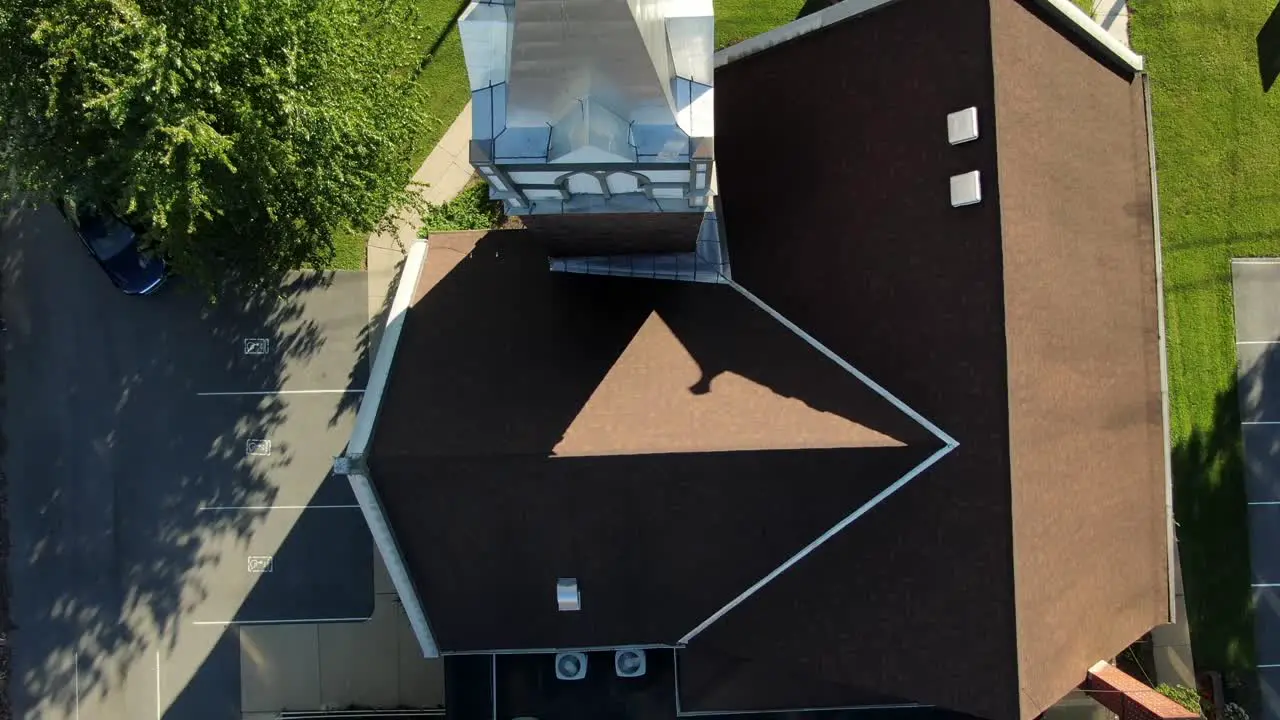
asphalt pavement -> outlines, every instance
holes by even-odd
[[[1232,262],[1238,368],[1238,391],[1244,447],[1245,477],[1253,593],[1255,602],[1255,640],[1263,720],[1280,720],[1280,299],[1280,260],[1240,259]]]
[[[46,207],[0,217],[7,406],[4,421],[11,532],[12,644],[11,692],[15,718],[183,718],[239,718],[241,674],[238,624],[361,619],[373,613],[373,552],[369,535],[345,481],[329,476],[329,466],[348,438],[366,373],[367,282],[363,273],[301,273],[278,292],[249,296],[229,288],[212,307],[178,280],[151,297],[126,297],[113,288],[56,212]]]

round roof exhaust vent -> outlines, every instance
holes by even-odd
[[[646,658],[644,650],[627,648],[615,651],[615,671],[618,676],[624,678],[640,677],[646,673]]]
[[[561,680],[580,680],[585,678],[587,670],[587,655],[577,652],[567,652],[555,654],[555,667],[556,677]]]

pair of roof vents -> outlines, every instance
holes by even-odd
[[[948,140],[951,145],[957,145],[975,140],[979,137],[979,133],[976,107],[970,107],[947,115]],[[976,170],[950,177],[950,197],[952,207],[960,207],[979,203],[981,199],[980,171]]]
[[[645,651],[637,648],[625,648],[614,651],[614,669],[617,676],[621,678],[634,678],[643,676],[647,670]],[[555,667],[556,677],[561,680],[580,680],[586,678],[587,668],[587,654],[579,652],[566,652],[555,654]]]

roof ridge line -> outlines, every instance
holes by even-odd
[[[836,535],[944,457],[959,445],[957,441],[895,396],[733,280],[725,277],[724,282],[733,288],[843,369],[850,373],[941,440],[944,445],[815,539],[697,625],[676,642],[680,645],[685,645],[696,636],[807,556],[814,550]]]
[[[781,324],[786,327],[843,369],[853,375],[896,408],[913,419],[945,444],[958,445],[957,441],[893,394],[831,350],[759,298],[732,279],[722,275],[723,283],[729,285]]]

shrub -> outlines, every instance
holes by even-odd
[[[501,201],[490,200],[488,195],[489,189],[485,182],[477,182],[468,186],[453,200],[440,205],[428,204],[422,215],[424,223],[422,234],[439,231],[477,230],[494,229],[502,226],[506,220]]]
[[[1199,694],[1197,690],[1181,685],[1171,685],[1164,683],[1160,683],[1155,689],[1162,694],[1178,703],[1189,710],[1198,714],[1202,714]]]

